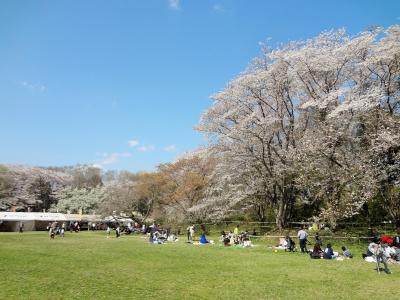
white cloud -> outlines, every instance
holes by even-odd
[[[148,152],[156,150],[154,149],[156,148],[152,145],[147,145],[149,146],[144,146],[138,147],[138,150],[142,152]]]
[[[47,89],[45,85],[37,83],[35,84],[26,81],[22,81],[21,84],[21,86],[32,91],[45,92]]]
[[[173,152],[177,150],[176,146],[174,145],[169,145],[165,147],[164,146],[164,151],[169,152]]]
[[[129,146],[132,147],[137,147],[135,146],[139,145],[139,141],[134,139],[129,141],[128,142]]]
[[[179,9],[180,7],[180,0],[168,0],[169,7],[172,9]]]
[[[125,152],[121,152],[123,153],[113,153],[109,154],[105,153],[103,155],[104,158],[103,159],[100,163],[100,165],[104,165],[113,164],[119,162],[121,158],[124,158],[131,157],[131,153]]]
[[[214,4],[213,7],[212,7],[215,12],[221,13],[225,12],[225,8],[220,4]]]

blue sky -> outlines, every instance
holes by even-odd
[[[344,27],[353,35],[372,25],[387,26],[400,23],[400,1],[227,1],[208,0],[84,1],[30,1],[2,0],[0,7],[0,163],[11,163],[50,166],[72,165],[77,163],[100,164],[106,169],[153,170],[158,164],[172,160],[181,153],[196,148],[206,142],[201,135],[193,130],[204,110],[212,104],[208,97],[224,87],[227,82],[245,69],[250,60],[260,53],[259,43],[270,37],[272,45],[314,36],[322,31]]]

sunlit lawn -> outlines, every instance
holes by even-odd
[[[14,233],[0,233],[0,299],[319,299],[347,299],[394,298],[398,293],[400,278],[400,265],[391,266],[393,274],[387,275],[383,273],[379,275],[374,271],[374,264],[364,262],[360,257],[360,247],[350,246],[357,256],[354,260],[344,261],[311,260],[308,256],[297,253],[274,252],[262,241],[251,249],[228,248],[219,245],[195,246],[181,241],[173,244],[153,245],[140,236],[124,236],[119,239],[113,237],[106,239],[104,232],[71,234],[67,233],[64,239],[58,237],[51,241],[45,232],[26,232],[22,234]]]

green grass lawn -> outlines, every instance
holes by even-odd
[[[71,234],[67,233],[64,239],[58,237],[54,240],[50,240],[46,232],[26,232],[22,234],[14,233],[0,233],[0,299],[318,299],[346,299],[393,298],[399,292],[400,272],[400,265],[391,265],[393,274],[387,275],[383,273],[379,275],[374,271],[374,264],[364,262],[360,256],[362,247],[358,245],[347,245],[356,255],[356,259],[343,261],[311,260],[308,255],[297,253],[274,252],[268,248],[265,241],[259,241],[255,248],[249,249],[230,248],[218,245],[194,246],[181,241],[173,244],[153,245],[140,236],[124,236],[120,239],[112,238],[106,239],[104,232]],[[334,244],[334,250],[338,249],[339,244]]]

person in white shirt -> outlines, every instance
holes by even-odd
[[[302,254],[307,252],[307,248],[306,247],[308,234],[307,233],[304,229],[303,227],[302,229],[298,231],[297,237],[299,238],[299,242]]]
[[[191,227],[190,225],[190,240],[193,242],[194,241],[195,227],[193,224]]]
[[[107,227],[106,231],[107,235],[107,239],[108,238],[110,237],[111,229],[111,228],[108,224]]]

